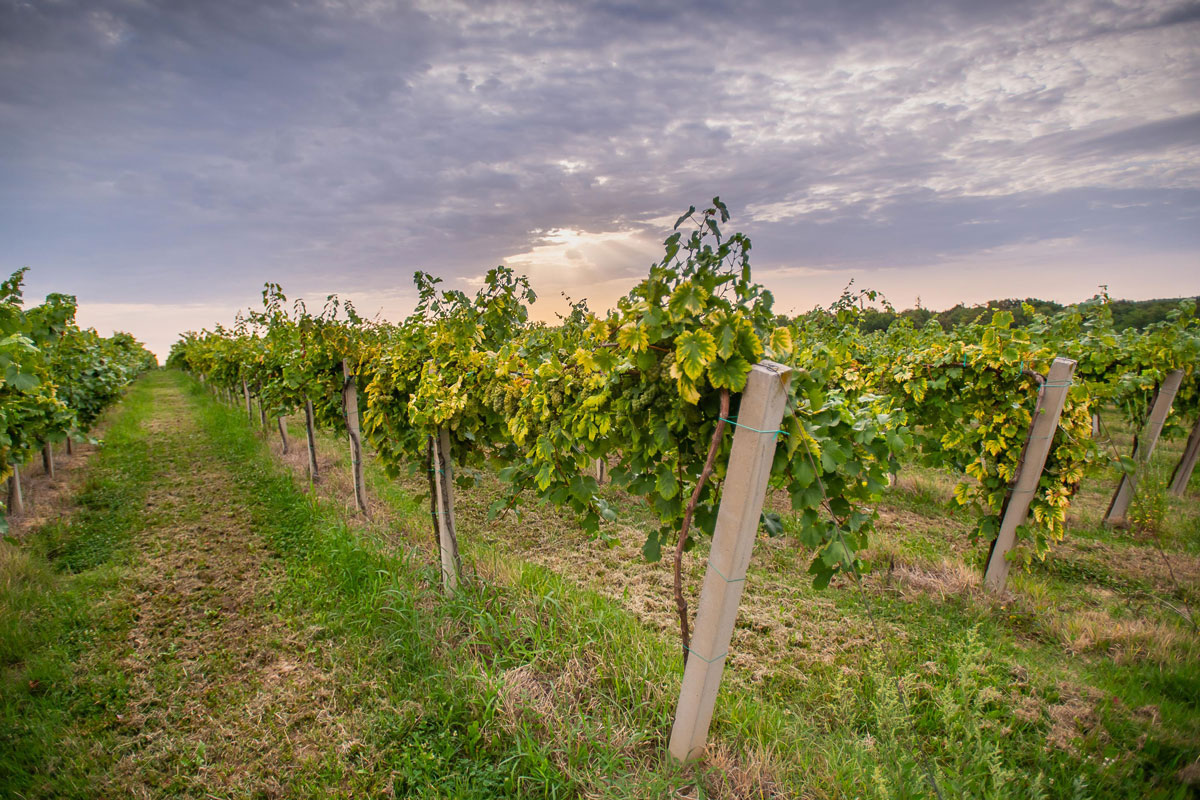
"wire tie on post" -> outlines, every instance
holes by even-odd
[[[706,658],[695,651],[689,646],[684,645],[690,654],[709,664],[711,664],[719,660],[724,658],[728,655],[728,651],[710,659]]]
[[[788,432],[781,429],[773,430],[762,430],[738,423],[736,420],[723,417],[719,417],[720,420],[740,428],[746,429],[761,434],[781,434],[788,435]]]
[[[708,562],[709,567],[727,583],[745,582],[746,578],[745,576],[737,579],[731,579],[725,576],[724,574],[715,564],[710,558]]]

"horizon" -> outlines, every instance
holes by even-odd
[[[897,315],[920,308],[934,315],[952,311],[956,308],[981,309],[991,308],[993,303],[1010,302],[1049,302],[1068,308],[1099,297],[1099,292],[1075,301],[1065,302],[1039,297],[991,297],[982,301],[968,303],[960,302],[940,307],[931,307],[923,303],[905,306],[893,304],[893,312]],[[228,316],[197,328],[180,330],[164,351],[160,353],[145,342],[141,342],[155,354],[161,365],[165,363],[171,348],[186,333],[199,333],[204,330],[212,331],[218,324],[230,329],[235,324],[237,316],[249,310],[260,310],[259,307],[244,306],[231,312]],[[1200,295],[1180,295],[1172,297],[1131,298],[1109,296],[1109,303],[1135,303],[1172,302],[1193,299],[1200,300]],[[537,322],[553,322],[558,319],[557,310],[543,316],[536,313],[547,306],[540,293],[537,300],[530,304],[530,320]],[[356,311],[365,319],[393,324],[401,322],[403,317],[385,317],[380,313],[366,314],[354,303]],[[327,298],[306,298],[287,296],[288,306],[300,300],[309,308],[322,306]],[[108,336],[118,332],[130,332],[118,327],[104,330],[80,320],[77,312],[76,320],[81,328],[94,328],[102,335]],[[866,308],[878,311],[885,311],[881,304],[891,300],[881,293],[877,300],[868,302]],[[829,302],[794,312],[788,312],[786,316],[793,317],[829,307]],[[26,296],[25,306],[36,305],[31,297]],[[602,314],[601,310],[592,308],[592,311]],[[858,287],[863,290],[872,287]]]

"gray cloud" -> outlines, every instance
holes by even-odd
[[[0,13],[0,267],[33,266],[37,285],[73,290],[94,301],[245,303],[268,278],[305,291],[398,292],[416,267],[467,280],[502,259],[535,251],[553,230],[628,236],[581,250],[576,270],[545,271],[550,284],[641,273],[663,235],[660,220],[718,192],[732,204],[763,268],[875,264],[906,268],[1038,240],[1141,241],[1148,252],[1195,250],[1200,167],[1200,17],[1195,3],[1149,2],[1131,6],[1081,0],[1058,4],[819,2],[789,8],[777,3],[619,3],[166,2],[8,3]]]

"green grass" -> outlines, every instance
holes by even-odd
[[[132,537],[141,522],[138,511],[147,488],[151,462],[148,444],[139,426],[150,412],[151,396],[141,384],[130,393],[106,435],[106,445],[94,462],[70,518],[47,524],[20,542],[10,538],[0,544],[0,796],[87,796],[92,771],[112,767],[113,720],[125,709],[128,682],[119,662],[133,609],[117,590],[128,571]]]
[[[34,797],[88,795],[84,776],[112,775],[117,753],[134,753],[136,784],[156,796],[246,796],[276,776],[284,796],[539,797],[928,797],[927,765],[947,797],[1195,797],[1176,775],[1200,756],[1200,646],[1163,602],[1194,601],[1195,586],[1176,587],[1155,570],[1147,533],[1108,532],[1098,522],[1109,476],[1094,476],[1072,519],[1072,547],[1015,579],[1012,598],[996,603],[974,589],[983,557],[964,537],[971,521],[946,503],[946,479],[913,466],[886,501],[863,592],[847,580],[815,592],[804,573],[810,554],[790,537],[759,541],[704,764],[683,770],[664,756],[681,673],[663,567],[636,560],[646,516],[631,499],[607,489],[625,513],[619,548],[605,550],[552,508],[536,505],[495,522],[485,513],[498,488],[491,478],[458,495],[459,534],[469,580],[454,598],[441,594],[421,476],[389,482],[372,462],[367,473],[378,514],[366,523],[346,508],[343,442],[320,437],[330,473],[314,490],[281,466],[238,408],[224,408],[184,376],[160,372],[133,388],[68,524],[49,527],[16,549],[0,606],[0,643],[5,649],[3,768],[0,783]],[[249,607],[265,648],[317,676],[298,708],[240,729],[248,739],[220,752],[182,708],[166,703],[152,731],[179,746],[159,754],[116,719],[139,691],[119,682],[134,610],[127,585],[140,560],[193,552],[196,543],[174,530],[210,537],[222,530],[218,510],[250,531],[249,540],[230,536],[231,548],[261,542],[267,558],[248,561],[265,577]],[[199,669],[211,680],[199,702],[217,727],[232,722],[275,686],[240,661],[237,643],[216,637],[213,651],[190,659],[157,653],[144,679],[165,698]],[[209,611],[165,620],[158,646],[233,627],[238,615],[223,614],[219,587],[198,595]],[[1169,556],[1196,553],[1194,494],[1184,502],[1169,500],[1158,531]],[[143,508],[146,490],[184,486],[198,463],[223,475],[219,499],[181,490],[175,503]],[[177,397],[182,389],[194,430],[146,435],[149,404]],[[34,661],[52,677],[50,693],[27,681]],[[691,585],[703,575],[704,545],[687,559]],[[318,753],[288,748],[313,730]],[[338,736],[320,738],[330,717]],[[293,426],[293,444],[303,448],[303,431]],[[226,782],[204,786],[205,774]]]

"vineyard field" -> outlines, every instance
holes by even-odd
[[[930,754],[940,786],[950,796],[1021,796],[1187,797],[1179,766],[1194,756],[1199,652],[1162,601],[1195,603],[1200,557],[1195,491],[1167,502],[1160,536],[1182,590],[1169,581],[1148,538],[1114,533],[1100,524],[1107,493],[1085,490],[1072,509],[1070,542],[1027,572],[1015,573],[1009,602],[998,603],[981,591],[978,548],[951,547],[972,519],[949,502],[951,485],[939,472],[907,464],[883,502],[861,594],[847,578],[815,590],[805,572],[811,553],[793,534],[784,503],[785,533],[760,542],[752,565],[707,760],[684,770],[663,757],[680,672],[666,564],[636,559],[638,516],[611,549],[592,539],[573,517],[542,505],[490,522],[486,510],[498,488],[486,479],[457,498],[466,582],[454,599],[442,598],[420,475],[392,480],[369,453],[370,520],[355,512],[344,438],[317,435],[323,479],[309,489],[302,417],[289,419],[292,451],[283,457],[277,430],[249,423],[243,406],[222,406],[191,378],[164,372],[142,379],[110,421],[104,449],[88,464],[78,501],[5,552],[4,610],[23,607],[35,625],[21,634],[32,657],[7,668],[4,699],[6,742],[0,767],[26,798],[163,792],[175,796],[244,796],[254,787],[275,786],[285,796],[607,796],[611,797],[924,796],[919,749]],[[108,557],[68,572],[56,568],[73,541],[112,537]],[[1168,441],[1155,457],[1154,471],[1168,471],[1179,445]],[[909,718],[895,699],[897,678],[914,706]],[[689,575],[698,579],[704,543],[688,556]],[[21,772],[54,751],[52,772]],[[98,512],[119,498],[133,513]],[[616,488],[606,487],[611,503],[632,503]]]
[[[1195,605],[1200,598],[1200,508],[1195,502],[1197,479],[1185,499],[1165,498],[1166,483],[1184,445],[1179,440],[1164,442],[1155,455],[1145,495],[1158,498],[1161,554],[1149,535],[1131,538],[1102,524],[1118,470],[1109,469],[1081,489],[1068,520],[1072,536],[1046,559],[1013,576],[1013,595],[998,604],[981,590],[982,553],[962,536],[973,522],[952,500],[953,482],[937,471],[909,464],[881,507],[878,544],[863,556],[869,566],[864,583],[881,627],[883,647],[862,597],[848,577],[821,592],[813,589],[806,571],[812,553],[791,534],[760,540],[752,563],[731,656],[730,694],[753,696],[785,718],[834,719],[834,742],[820,740],[818,730],[791,729],[797,743],[807,741],[830,759],[841,747],[856,748],[858,779],[867,780],[875,758],[908,765],[915,797],[924,792],[906,735],[924,741],[944,737],[947,750],[974,736],[993,740],[959,761],[967,769],[992,751],[1047,771],[1058,761],[1060,788],[1099,753],[1156,751],[1186,758],[1200,740],[1195,711],[1200,643],[1180,629],[1179,618],[1155,597]],[[465,553],[486,584],[531,580],[547,572],[586,596],[599,595],[669,644],[674,628],[669,568],[640,559],[640,525],[653,525],[652,516],[631,520],[615,548],[598,547],[577,524],[548,507],[530,507],[520,519],[489,520],[487,510],[501,488],[488,480],[461,496],[458,516]],[[379,539],[423,551],[417,562],[430,563],[435,551],[420,502],[421,476],[391,480],[376,463],[368,465],[371,495],[380,498],[368,525]],[[883,725],[875,694],[898,674],[904,684],[924,684],[932,701],[928,719],[907,731],[895,708],[896,739],[888,743],[853,740],[852,730]],[[1084,796],[1143,796],[1160,777],[1177,771],[1166,764],[1126,763],[1127,787],[1095,778]],[[340,438],[321,436],[322,462],[343,482],[321,486],[321,495],[350,512],[348,452]],[[793,749],[757,742],[780,786],[809,786]],[[703,576],[707,548],[700,544],[689,561],[689,586],[697,588]],[[955,709],[937,707],[965,676],[973,689]],[[1160,749],[1136,743],[1154,727],[1173,744]],[[982,792],[997,775],[976,775],[962,796]],[[1130,447],[1132,434],[1119,424],[1112,433],[1118,447]],[[1163,781],[1161,796],[1186,796],[1187,788]],[[787,498],[773,497],[771,505],[788,519]],[[633,500],[610,488],[612,502],[628,506]],[[298,479],[305,474],[301,457],[289,459]],[[831,788],[828,796],[850,796],[850,787]],[[303,436],[302,420],[292,421],[293,439]],[[1148,503],[1138,502],[1137,513],[1154,514]],[[277,441],[267,438],[277,458],[283,458]]]

